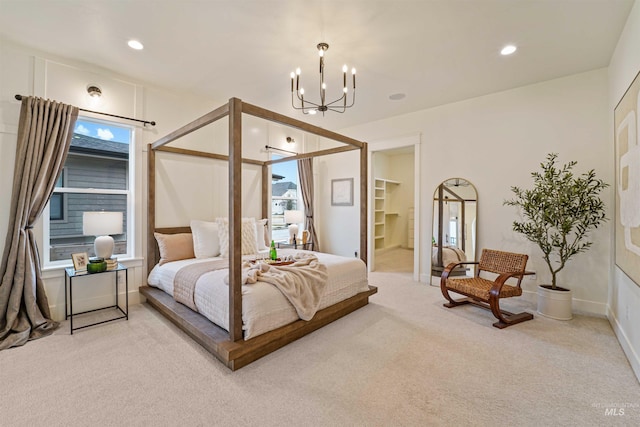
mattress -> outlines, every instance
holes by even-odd
[[[248,340],[264,333],[298,320],[298,316],[295,309],[283,294],[273,285],[263,282],[242,286],[242,312],[244,339]],[[366,266],[362,260],[317,252],[312,252],[318,257],[318,261],[327,266],[328,280],[327,288],[321,299],[318,310],[325,308],[368,290]],[[228,301],[229,297],[229,289],[224,279],[228,274],[228,269],[207,272],[199,278],[196,284],[194,300],[199,313],[217,325],[228,331],[229,319]],[[173,281],[176,274],[180,269],[190,264],[220,259],[216,257],[175,261],[155,266],[148,277],[148,285],[159,288],[173,297]],[[278,254],[282,256],[291,255],[301,252],[311,252],[292,249],[279,249]]]

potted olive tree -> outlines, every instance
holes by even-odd
[[[609,185],[597,178],[593,169],[578,176],[574,175],[572,171],[577,162],[572,161],[560,167],[556,165],[557,153],[549,153],[541,166],[541,171],[532,173],[534,184],[533,189],[523,189],[513,186],[510,190],[516,195],[513,199],[505,201],[505,205],[514,206],[520,209],[523,221],[513,221],[513,230],[524,235],[528,240],[538,245],[551,275],[551,284],[538,285],[538,312],[548,317],[567,321],[572,318],[571,304],[572,300],[571,290],[558,286],[557,275],[572,257],[589,249],[593,243],[587,239],[590,232],[606,220],[604,204],[598,194]]]

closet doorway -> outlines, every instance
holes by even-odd
[[[409,138],[405,137],[398,140],[371,144],[370,167],[370,178],[369,267],[369,271],[401,273],[412,275],[414,281],[419,281],[419,224],[417,220],[419,212],[419,169],[418,165],[419,153],[419,135]]]

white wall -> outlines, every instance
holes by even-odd
[[[139,300],[137,288],[147,280],[143,260],[146,254],[146,145],[200,116],[226,101],[212,102],[158,88],[147,86],[140,82],[94,66],[70,61],[0,40],[0,154],[0,242],[4,245],[8,223],[20,105],[14,98],[15,94],[40,96],[86,108],[125,116],[157,121],[154,128],[137,125],[135,133],[135,146],[132,160],[135,164],[136,172],[132,189],[135,198],[134,217],[135,248],[133,258],[124,262],[129,268],[129,283],[130,303],[135,303]],[[64,277],[62,268],[53,268],[44,270],[45,286],[54,319],[64,319]],[[81,310],[99,305],[105,299],[111,300],[111,288],[97,285],[91,292],[77,292],[75,309]],[[87,84],[98,84],[102,89],[103,95],[96,104],[86,93]],[[35,229],[39,244],[42,240],[42,220]],[[193,142],[198,143],[204,138],[195,136]],[[127,125],[133,122],[124,121]]]
[[[607,315],[637,377],[640,378],[640,326],[640,288],[615,265],[614,254],[611,253],[610,262],[612,266],[611,283],[609,290],[609,305]],[[636,2],[630,14],[609,66],[609,103],[608,107],[609,129],[607,143],[614,148],[613,110],[637,74],[640,70],[640,2]],[[613,205],[614,201],[613,194],[608,201]],[[610,157],[612,165],[614,160],[612,151]],[[610,242],[613,248],[613,235]]]
[[[394,227],[385,231],[393,233],[390,241],[391,245],[406,248],[408,243],[408,225],[407,221],[409,208],[414,206],[414,182],[415,178],[414,171],[414,154],[394,154],[390,156],[390,178],[401,183],[399,184],[392,194],[392,205],[391,210],[398,211],[399,215],[396,219]]]
[[[343,153],[324,156],[316,159],[317,175],[319,190],[316,196],[316,208],[319,215],[317,220],[319,224],[326,224],[318,230],[318,237],[321,251],[349,257],[353,257],[356,252],[360,253],[360,173],[359,166],[360,162],[359,149]],[[354,178],[354,206],[332,206],[330,202],[331,198],[331,179],[340,179],[343,178]]]
[[[607,100],[607,70],[602,69],[588,72],[370,123],[343,130],[345,134],[363,141],[387,138],[410,133],[422,135],[420,167],[422,208],[419,220],[424,235],[429,235],[432,225],[432,195],[439,182],[451,177],[464,177],[476,186],[478,193],[478,248],[497,248],[530,254],[529,268],[538,272],[537,280],[526,280],[523,286],[528,296],[534,300],[537,283],[548,283],[550,278],[538,249],[511,230],[512,221],[517,218],[516,210],[502,205],[504,200],[511,197],[510,185],[531,187],[530,171],[537,170],[548,152],[558,152],[560,161],[578,160],[578,173],[595,167],[598,176],[611,183],[613,178],[612,151],[609,122],[610,112]],[[588,253],[578,255],[560,275],[561,284],[574,290],[574,310],[605,315],[609,275],[612,225],[608,223],[593,233],[594,245]],[[428,282],[430,239],[423,239],[421,250],[421,281]],[[612,189],[604,193],[605,200],[610,200]]]

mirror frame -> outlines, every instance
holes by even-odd
[[[437,254],[437,263],[434,264],[431,256],[431,276],[440,276],[446,266],[443,265],[443,254],[442,250],[444,242],[443,237],[444,231],[442,218],[444,214],[443,202],[446,200],[445,192],[452,196],[448,201],[461,203],[461,216],[462,224],[461,231],[462,235],[461,237],[462,247],[460,248],[466,255],[466,235],[465,218],[466,202],[475,202],[475,216],[477,225],[478,203],[478,194],[477,189],[474,184],[467,179],[458,177],[454,177],[443,180],[437,187],[433,197],[434,202],[433,207],[434,216],[431,227],[432,231],[432,236],[437,236],[435,243],[438,247]],[[475,195],[475,199],[470,199],[462,197],[445,185],[448,181],[454,181],[458,182],[463,181],[473,188]],[[474,259],[467,259],[467,261],[475,261],[477,245],[477,229],[474,231],[473,248]],[[466,268],[455,271],[450,275],[466,275]],[[436,217],[438,221],[438,230],[435,229]],[[436,206],[437,208],[437,218],[436,215]],[[432,247],[433,245],[433,237],[432,239]]]

